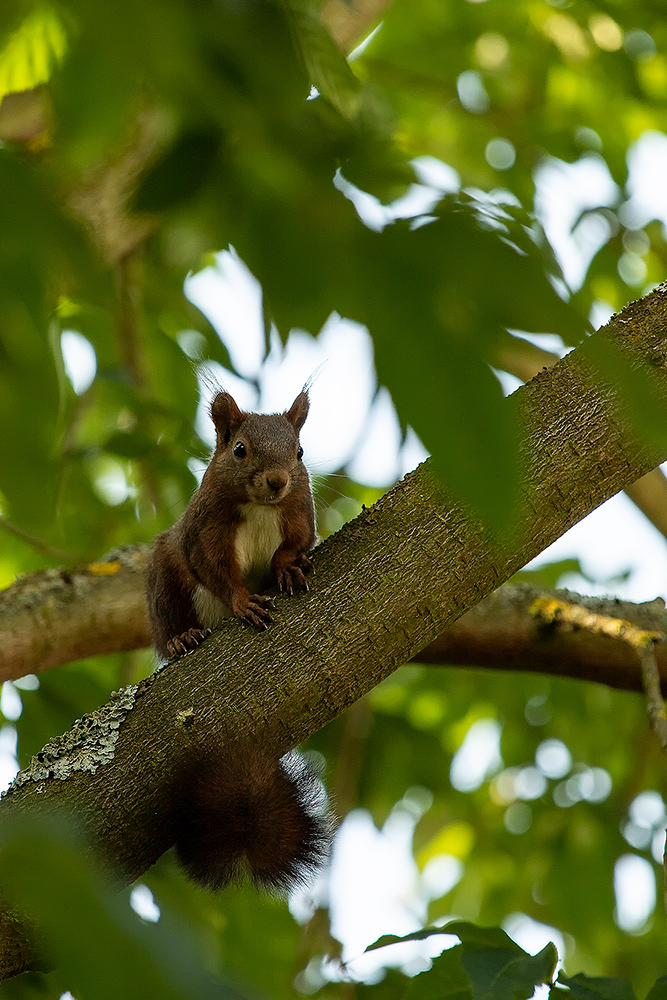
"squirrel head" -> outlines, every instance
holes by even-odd
[[[225,392],[218,393],[211,404],[211,414],[216,430],[216,449],[209,468],[217,478],[221,477],[225,485],[240,503],[250,502],[266,505],[275,505],[285,498],[298,482],[308,482],[307,473],[302,463],[303,451],[299,443],[299,433],[309,412],[309,395],[305,390],[298,395],[289,409],[281,414],[254,414],[241,411],[230,394]]]

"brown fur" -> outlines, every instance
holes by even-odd
[[[216,428],[216,448],[201,483],[183,516],[173,527],[156,538],[147,571],[147,598],[153,645],[164,658],[180,654],[197,645],[208,632],[199,618],[193,598],[198,585],[204,587],[235,615],[262,629],[270,623],[269,600],[248,590],[237,559],[235,541],[248,503],[279,510],[282,542],[273,555],[271,570],[279,587],[292,593],[295,585],[307,586],[305,575],[312,567],[305,553],[316,542],[314,509],[308,472],[297,457],[300,431],[309,411],[308,395],[304,390],[284,414],[261,415],[241,412],[229,393],[219,393],[212,402],[211,415]],[[240,444],[247,450],[244,458],[235,457],[234,448]]]
[[[330,821],[326,808],[326,798],[321,784],[301,758],[291,753],[279,762],[253,747],[245,746],[235,751],[207,750],[195,759],[184,775],[178,791],[174,822],[177,855],[187,874],[198,883],[216,891],[238,881],[247,873],[258,887],[275,892],[285,891],[305,882],[327,857],[330,843]]]

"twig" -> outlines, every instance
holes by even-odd
[[[649,640],[646,644],[637,648],[640,659],[643,683],[647,702],[647,710],[652,727],[659,739],[663,751],[667,756],[667,716],[661,690],[659,673],[654,652],[654,642],[659,640]]]
[[[75,557],[70,553],[48,544],[38,537],[26,532],[14,525],[3,517],[0,517],[0,528],[20,539],[38,551],[59,561],[70,564],[76,561]]]
[[[667,715],[661,691],[659,674],[654,652],[654,643],[650,642],[639,650],[643,682],[646,695],[648,715],[653,729],[660,741],[663,753],[667,754]],[[667,837],[663,857],[664,884],[663,893],[664,908],[667,913]]]
[[[659,740],[663,752],[667,757],[667,713],[662,695],[660,675],[655,655],[655,644],[666,640],[667,636],[661,632],[641,629],[624,620],[594,613],[564,601],[545,596],[535,599],[529,612],[548,624],[557,623],[574,628],[579,627],[620,639],[629,644],[637,653],[639,658],[648,716],[652,728]],[[664,907],[667,912],[667,839],[663,856],[664,885],[663,894]]]

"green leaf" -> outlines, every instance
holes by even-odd
[[[474,1000],[474,993],[468,976],[462,962],[463,952],[462,946],[456,946],[442,952],[440,956],[434,958],[431,969],[415,977],[412,981],[408,994],[410,1000]]]
[[[361,86],[342,53],[320,20],[316,7],[308,0],[287,0],[286,6],[291,18],[300,48],[311,82],[322,95],[346,118],[354,118],[358,113],[360,106],[360,94]]]
[[[585,351],[597,377],[611,388],[615,395],[623,419],[631,424],[640,440],[652,445],[663,443],[667,438],[667,405],[660,390],[651,376],[648,367],[631,366],[621,348],[610,339],[592,338],[585,343]],[[647,365],[651,363],[651,358],[646,358]]]
[[[444,951],[434,959],[431,969],[410,978],[390,969],[381,983],[371,986],[358,985],[356,989],[360,997],[370,1000],[425,1000],[473,1000],[473,995],[468,978],[461,963],[462,947],[459,945]],[[415,934],[396,939],[395,943],[399,941],[418,940]]]
[[[636,1000],[635,994],[629,982],[625,979],[613,977],[603,977],[589,976],[583,973],[579,973],[572,977],[568,977],[560,970],[557,983],[568,987],[572,1000]]]
[[[412,231],[399,223],[381,233],[361,232],[359,253],[370,262],[364,287],[356,290],[363,301],[359,312],[373,334],[379,380],[389,387],[402,420],[412,426],[433,456],[435,471],[452,491],[491,527],[500,532],[511,524],[518,504],[517,432],[503,398],[501,387],[482,358],[482,345],[500,317],[480,311],[485,299],[471,289],[473,277],[456,260],[462,254],[460,224],[466,230],[475,223],[455,215]],[[503,244],[488,234],[490,252]]]
[[[226,977],[245,983],[256,997],[269,997],[273,1000],[294,1000],[294,975],[298,971],[303,939],[303,929],[292,916],[283,900],[262,895],[249,885],[231,888],[222,893],[210,894],[187,879],[171,852],[159,860],[142,879],[151,889],[162,914],[160,922],[178,932],[180,927],[187,926],[192,934],[205,940],[210,952],[218,951]],[[326,916],[321,910],[316,921]]]
[[[172,208],[197,195],[215,169],[220,143],[220,135],[212,129],[201,129],[182,134],[167,153],[148,170],[134,196],[133,207],[136,211],[157,212]]]
[[[167,930],[158,924],[147,926],[131,911],[127,891],[119,895],[106,884],[90,859],[89,851],[62,816],[4,816],[0,831],[0,863],[3,874],[3,890],[10,893],[17,905],[38,922],[41,943],[57,967],[57,982],[77,996],[116,1000],[120,996],[142,1000],[148,997],[158,997],[162,1000],[206,1000],[216,997],[238,1000],[240,993],[220,981],[212,982],[204,971],[203,959],[186,935]]]
[[[424,940],[430,937],[450,933],[440,928],[425,928],[403,936],[387,935],[383,935],[364,950],[368,952],[394,944],[411,941]]]
[[[667,1000],[667,975],[659,978],[651,988],[645,1000]]]
[[[432,968],[414,978],[402,995],[400,987],[396,995],[416,1000],[435,1000],[439,997],[446,997],[452,1000],[530,1000],[538,984],[551,983],[558,958],[555,947],[550,943],[537,955],[531,956],[522,949],[500,928],[483,928],[461,921],[453,921],[437,929],[429,928],[414,932],[401,938],[390,935],[382,937],[366,950],[371,951],[388,945],[407,941],[422,940],[436,934],[454,934],[460,938],[461,945],[444,951],[438,958],[434,959]]]
[[[558,958],[554,944],[549,944],[536,956],[523,955],[518,957],[509,952],[464,951],[462,962],[469,977],[475,1000],[530,1000],[534,993],[536,986],[550,983]]]
[[[63,59],[66,48],[66,35],[62,24],[51,4],[44,4],[37,7],[5,41],[0,53],[0,100],[7,94],[29,90],[47,81],[55,68]],[[14,5],[8,4],[8,9]]]
[[[519,954],[527,954],[509,937],[505,931],[498,927],[482,927],[463,921],[452,921],[444,925],[443,932],[454,934],[461,940],[464,949],[476,949],[480,950],[493,949],[499,949],[513,951]]]
[[[454,921],[444,926],[447,932],[456,934],[461,939],[463,951],[462,963],[470,981],[474,1000],[530,1000],[538,984],[551,983],[558,959],[557,951],[553,944],[549,944],[537,955],[531,956],[522,949],[500,928],[480,928],[468,923]]]

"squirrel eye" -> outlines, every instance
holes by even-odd
[[[235,457],[241,459],[246,457],[246,448],[244,444],[239,441],[234,445],[233,449],[233,453]]]
[[[303,449],[301,446],[298,448],[297,455],[297,460],[299,461],[302,459],[303,455]]]

